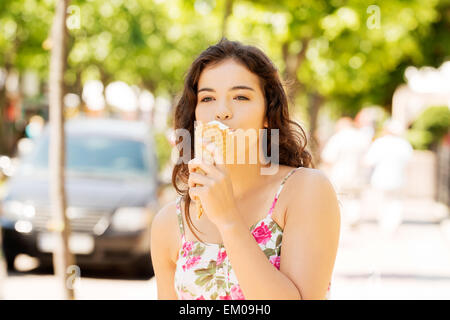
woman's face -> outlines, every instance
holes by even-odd
[[[198,84],[197,99],[197,103],[195,113],[196,120],[205,123],[214,120],[218,120],[233,129],[255,130],[259,142],[259,130],[268,125],[265,115],[265,98],[259,81],[259,77],[251,72],[244,66],[231,59],[227,59],[217,64],[205,68],[201,73]],[[244,149],[248,150],[249,144],[254,144],[250,141]]]
[[[205,68],[201,74],[198,82],[197,101],[195,112],[196,119],[205,123],[213,120],[217,120],[227,125],[231,128],[236,129],[240,128],[245,130],[250,128],[259,129],[264,126],[265,106],[264,95],[260,86],[258,76],[249,71],[246,67],[238,63],[231,59],[228,59],[220,63]]]

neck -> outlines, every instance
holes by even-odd
[[[233,193],[237,201],[241,200],[246,196],[250,194],[250,192],[254,191],[257,186],[261,186],[264,179],[265,179],[265,175],[261,174],[263,168],[268,167],[270,164],[265,164],[260,161],[263,157],[262,153],[261,139],[259,136],[257,142],[258,148],[257,155],[257,159],[256,163],[249,163],[250,156],[249,155],[249,148],[244,151],[246,152],[244,164],[238,163],[238,158],[236,154],[234,157],[234,163],[226,164],[226,167],[230,177],[233,189]],[[238,147],[238,152],[240,150]]]
[[[264,179],[264,175],[261,175],[261,169],[263,166],[259,163],[255,164],[242,164],[228,165],[227,168],[232,182],[233,192],[235,197],[238,201],[242,199],[258,186],[262,184],[262,179]]]

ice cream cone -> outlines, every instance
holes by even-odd
[[[227,135],[231,133],[231,129],[224,124],[218,121],[214,120],[204,124],[200,121],[197,121],[197,124],[195,128],[195,143],[194,147],[195,151],[195,158],[200,157],[200,153],[203,160],[208,163],[214,163],[214,159],[213,154],[206,149],[206,146],[211,142],[215,144],[218,149],[221,152],[224,162],[226,158]],[[198,214],[197,218],[199,219],[204,211],[199,198],[195,197]],[[199,168],[195,168],[194,172],[205,174],[203,170]]]

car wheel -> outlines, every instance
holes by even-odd
[[[146,255],[144,255],[140,257],[133,263],[131,267],[135,276],[142,278],[149,279],[154,276],[154,273],[152,264],[150,254]]]
[[[9,231],[3,229],[1,233],[1,246],[2,244],[4,258],[6,262],[8,271],[15,271],[14,262],[16,257],[20,252],[17,245],[13,239],[11,239]]]
[[[17,252],[11,250],[6,247],[4,249],[4,256],[6,263],[8,272],[9,271],[15,271],[15,267],[14,264],[15,259],[18,254]]]
[[[52,274],[54,273],[53,268],[53,260],[52,258],[48,259],[44,258],[39,258],[39,265],[38,269],[40,272]]]

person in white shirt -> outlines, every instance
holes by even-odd
[[[366,182],[363,164],[363,159],[371,143],[372,135],[366,128],[357,128],[351,118],[343,117],[336,122],[336,132],[326,143],[321,153],[321,158],[324,163],[329,169],[329,177],[344,204],[343,216],[349,225],[354,225],[359,221],[360,215],[360,202],[361,192]]]
[[[413,149],[410,143],[401,136],[403,130],[400,124],[392,120],[389,120],[384,124],[382,136],[374,141],[370,147],[366,155],[365,160],[366,165],[373,167],[373,171],[370,180],[370,184],[373,189],[381,198],[378,208],[378,220],[382,229],[393,231],[401,223],[403,212],[402,193],[406,180],[405,181],[406,168],[413,154]]]

